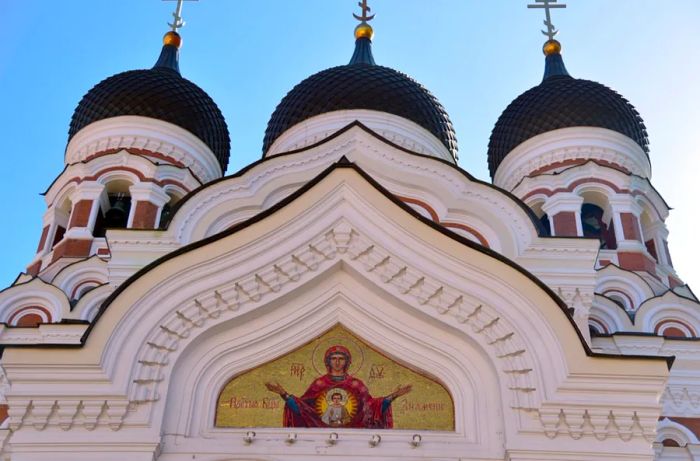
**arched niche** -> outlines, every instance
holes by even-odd
[[[271,361],[232,377],[218,393],[214,427],[316,427],[378,429],[403,429],[453,431],[455,427],[453,400],[447,388],[435,378],[426,374],[411,364],[390,356],[370,345],[340,322],[319,336]]]
[[[449,329],[429,321],[407,305],[367,286],[349,272],[335,271],[318,283],[288,297],[275,301],[260,311],[208,330],[206,334],[183,350],[173,368],[167,396],[163,396],[162,432],[180,436],[164,438],[163,453],[170,456],[192,453],[216,452],[241,441],[249,429],[261,440],[251,445],[252,451],[263,450],[284,453],[287,448],[284,441],[291,429],[300,436],[294,450],[304,451],[304,441],[323,444],[331,432],[338,433],[344,445],[362,450],[368,447],[365,437],[378,432],[387,446],[393,440],[401,441],[401,446],[410,450],[409,440],[415,433],[447,445],[433,447],[431,454],[446,456],[467,450],[485,456],[503,456],[502,442],[497,435],[508,431],[505,426],[516,424],[511,418],[516,415],[503,408],[509,398],[507,386],[498,376],[497,366],[487,352],[457,329]],[[346,427],[287,428],[280,424],[241,424],[234,428],[216,424],[221,394],[232,380],[301,351],[320,338],[337,337],[338,329],[342,329],[374,351],[366,356],[365,370],[358,373],[374,398],[396,388],[394,383],[378,387],[371,377],[372,357],[391,362],[406,370],[399,384],[409,384],[409,376],[422,376],[422,383],[411,383],[417,386],[433,383],[432,389],[442,388],[443,399],[416,389],[392,403],[392,411],[410,408],[424,418],[439,403],[450,403],[454,420],[445,426],[404,424],[395,412],[395,427],[365,429]],[[290,367],[282,367],[275,379],[288,387],[290,393],[303,392],[317,376],[313,365],[305,365],[306,369],[302,379],[291,375]],[[264,389],[264,381],[256,384],[253,401],[269,396],[268,402],[281,402],[280,397]],[[281,375],[299,380],[294,388]]]

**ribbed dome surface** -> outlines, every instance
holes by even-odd
[[[366,63],[350,63],[352,64],[330,68],[313,75],[296,85],[282,100],[274,112],[268,124],[263,145],[263,152],[267,152],[276,139],[289,128],[314,116],[338,110],[366,109],[384,112],[399,116],[414,122],[427,130],[439,139],[456,158],[457,148],[456,136],[451,122],[444,108],[434,96],[423,86],[407,75],[387,67]]]
[[[113,117],[129,115],[149,117],[174,124],[192,133],[204,142],[215,155],[224,173],[228,163],[230,147],[229,133],[223,115],[212,99],[199,87],[181,76],[177,71],[163,67],[157,67],[152,69],[127,71],[108,78],[97,84],[82,98],[73,115],[69,131],[69,141],[81,129],[94,122]]]
[[[587,80],[573,78],[567,75],[555,75],[548,77],[539,85],[527,91],[515,99],[504,111],[498,120],[491,134],[488,153],[489,168],[492,176],[509,152],[522,143],[535,136],[553,130],[571,127],[599,127],[616,131],[631,138],[648,154],[648,141],[647,132],[642,118],[633,106],[622,96],[613,90],[599,83]]]

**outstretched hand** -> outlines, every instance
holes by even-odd
[[[392,400],[407,394],[412,391],[412,386],[413,385],[409,384],[404,386],[400,385],[397,388],[390,396]]]
[[[278,394],[282,397],[287,394],[286,390],[278,383],[268,382],[265,383],[266,388],[270,391]]]

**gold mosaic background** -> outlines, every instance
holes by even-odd
[[[278,395],[266,390],[264,383],[269,381],[278,382],[291,394],[298,396],[302,395],[315,378],[327,373],[322,359],[327,348],[336,344],[346,346],[351,351],[352,361],[348,373],[364,381],[373,397],[389,395],[399,385],[411,384],[413,388],[411,392],[393,401],[392,408],[395,429],[412,429],[454,431],[454,406],[450,394],[440,383],[382,354],[365,343],[342,326],[337,325],[321,336],[284,356],[235,377],[225,385],[218,399],[215,426],[220,427],[282,427],[284,402]]]

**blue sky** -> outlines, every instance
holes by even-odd
[[[61,2],[42,0],[0,0],[0,131],[6,168],[0,186],[0,214],[7,224],[0,228],[0,288],[9,284],[34,256],[46,205],[40,195],[61,171],[71,114],[84,93],[102,79],[125,70],[153,66],[175,2],[156,0],[73,0]],[[696,236],[700,221],[700,83],[700,1],[676,0],[672,3],[658,0],[568,0],[568,9],[553,12],[568,69],[573,76],[599,81],[619,91],[633,103],[644,118],[650,135],[653,183],[674,210],[668,221],[672,256],[680,276],[700,293],[700,243]],[[489,134],[500,113],[513,98],[542,80],[542,12],[526,9],[527,0],[370,0],[375,18],[374,56],[378,63],[404,71],[428,87],[446,107],[455,126],[460,146],[460,166],[482,179],[489,180],[486,159]],[[357,0],[203,0],[185,2],[181,68],[184,76],[197,83],[214,98],[227,119],[232,139],[230,174],[260,157],[265,126],[278,101],[300,80],[324,68],[348,62],[352,52]]]

